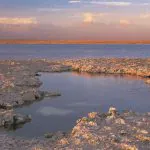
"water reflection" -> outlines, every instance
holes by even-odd
[[[138,80],[143,78],[139,76],[134,76],[126,74],[106,74],[102,73],[100,74],[98,73],[94,74],[96,73],[92,73],[80,72],[82,73],[76,72],[71,72],[71,75],[75,76],[79,76],[79,77],[83,76],[85,78],[90,78],[94,77],[98,78],[102,78],[106,77],[107,79],[107,77],[116,78],[123,78],[123,77],[128,79],[129,80]]]
[[[38,108],[37,113],[39,113],[44,116],[48,116],[53,115],[63,116],[67,115],[71,113],[72,113],[74,112],[70,110],[60,109],[52,107],[43,107],[39,109]]]
[[[82,117],[82,116],[86,116],[88,112],[97,111],[106,112],[110,106],[114,106],[120,111],[131,109],[138,112],[148,112],[150,107],[150,103],[149,99],[150,95],[150,89],[149,85],[145,84],[143,80],[139,77],[111,75],[96,75],[84,73],[81,74],[73,72],[74,73],[68,72],[70,73],[64,72],[66,73],[42,73],[41,80],[43,81],[43,85],[41,86],[41,90],[60,91],[63,96],[52,98],[48,98],[41,101],[28,106],[24,106],[23,108],[17,108],[16,111],[20,113],[26,114],[30,114],[32,117],[32,122],[26,124],[23,128],[19,129],[14,132],[9,132],[9,134],[14,135],[26,137],[32,137],[41,136],[48,132],[66,131],[70,130],[74,127],[76,120]]]

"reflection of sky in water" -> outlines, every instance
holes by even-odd
[[[59,109],[52,107],[43,107],[39,109],[38,108],[37,113],[39,113],[44,116],[56,115],[61,116],[62,116],[72,113],[72,111],[71,110]]]
[[[72,103],[67,105],[68,106],[78,107],[79,106],[96,106],[97,104],[88,103],[84,102],[80,102],[76,103]]]
[[[120,111],[127,109],[131,109],[138,112],[145,112],[150,111],[150,103],[149,99],[150,95],[150,86],[144,83],[145,82],[137,77],[126,76],[128,77],[115,76],[97,75],[70,73],[43,73],[41,77],[40,77],[44,84],[41,86],[41,90],[54,91],[60,91],[62,95],[59,97],[46,98],[46,99],[39,102],[36,102],[31,105],[16,109],[17,112],[25,114],[30,114],[32,117],[32,122],[27,124],[22,128],[15,131],[8,134],[28,137],[39,136],[45,135],[43,134],[47,132],[67,131],[73,128],[77,119],[87,115],[90,112],[96,111],[101,112],[106,112],[110,106],[114,106]]]

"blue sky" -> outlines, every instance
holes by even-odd
[[[52,35],[56,33],[51,32],[56,30],[63,34],[64,34],[65,29],[68,35],[67,37],[72,39],[81,37],[80,33],[82,33],[82,39],[88,35],[89,39],[91,33],[91,40],[92,39],[101,39],[98,34],[105,34],[109,36],[108,30],[111,30],[110,34],[116,33],[116,39],[120,37],[124,39],[128,38],[127,34],[131,33],[134,34],[133,39],[137,37],[137,35],[141,35],[141,38],[145,39],[149,39],[149,33],[147,32],[150,28],[150,0],[23,0],[5,0],[0,2],[0,35],[3,35],[5,31],[5,33],[10,34],[14,36],[14,38],[18,36],[19,31],[19,37],[29,30],[28,29],[34,28],[34,31],[38,30],[43,31],[38,35],[42,37],[49,38],[48,33],[50,34],[50,38],[57,37]],[[58,38],[63,37],[63,36],[57,33]],[[78,32],[79,34],[74,33],[73,30]],[[95,32],[98,35],[92,36]],[[16,25],[20,25],[17,29]],[[47,34],[44,36],[43,32]],[[145,32],[147,34],[144,36]]]

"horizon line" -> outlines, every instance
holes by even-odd
[[[0,39],[0,44],[150,44],[150,40],[42,40],[38,39],[40,40],[32,39]]]

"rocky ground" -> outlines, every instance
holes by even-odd
[[[82,59],[70,60],[52,61],[43,59],[41,60],[30,60],[22,61],[8,60],[0,61],[0,126],[5,128],[18,125],[23,124],[31,120],[31,116],[25,116],[22,114],[15,114],[14,108],[24,105],[28,103],[33,103],[34,101],[41,100],[45,97],[60,96],[61,94],[54,91],[40,91],[39,88],[42,83],[41,82],[38,77],[40,72],[54,72],[75,71],[93,73],[118,74],[127,74],[139,76],[143,78],[146,83],[150,83],[150,59],[145,59],[109,58],[101,58],[99,59]],[[107,114],[97,113],[90,113],[88,116],[77,121],[77,125],[73,128],[72,132],[68,135],[63,136],[62,133],[55,135],[48,135],[49,139],[42,140],[40,139],[27,140],[11,137],[4,135],[0,135],[0,145],[1,149],[6,150],[10,149],[15,150],[22,150],[27,149],[32,150],[67,149],[112,149],[116,150],[119,149],[134,150],[138,149],[145,150],[150,149],[150,114],[138,114],[131,112],[127,112],[120,114],[118,114],[115,108],[111,108]]]
[[[61,134],[56,135],[52,135],[47,139],[42,140],[40,139],[25,140],[20,138],[15,138],[4,135],[0,135],[0,143],[1,149],[6,150],[70,150],[74,149],[93,150],[97,149],[98,150],[150,150],[150,113],[140,114],[129,111],[119,114],[114,107],[110,108],[108,113],[101,113],[95,112],[89,113],[87,117],[84,117],[78,120],[76,126],[72,129],[71,133],[65,136]]]
[[[0,126],[6,126],[6,124],[14,125],[15,124],[28,122],[28,121],[32,119],[28,116],[24,116],[19,114],[16,114],[13,110],[14,107],[19,107],[19,106],[34,102],[34,101],[41,100],[45,97],[58,96],[62,95],[61,94],[57,92],[49,91],[39,91],[39,88],[42,83],[39,79],[38,76],[39,76],[38,72],[54,72],[59,70],[60,71],[65,71],[66,68],[62,65],[58,65],[57,63],[48,63],[44,61],[30,61],[12,61],[8,60],[10,61],[1,61],[0,64]]]
[[[116,109],[116,108],[111,107],[113,108],[110,108],[108,113],[105,114],[101,113],[93,112],[88,114],[88,116],[78,120],[76,125],[73,129],[70,136],[68,138],[64,138],[59,141],[56,149],[87,149],[92,150],[90,149],[109,150],[142,150],[146,150],[150,149],[150,115],[149,113],[145,114],[140,114],[128,111],[123,113],[119,114]]]

